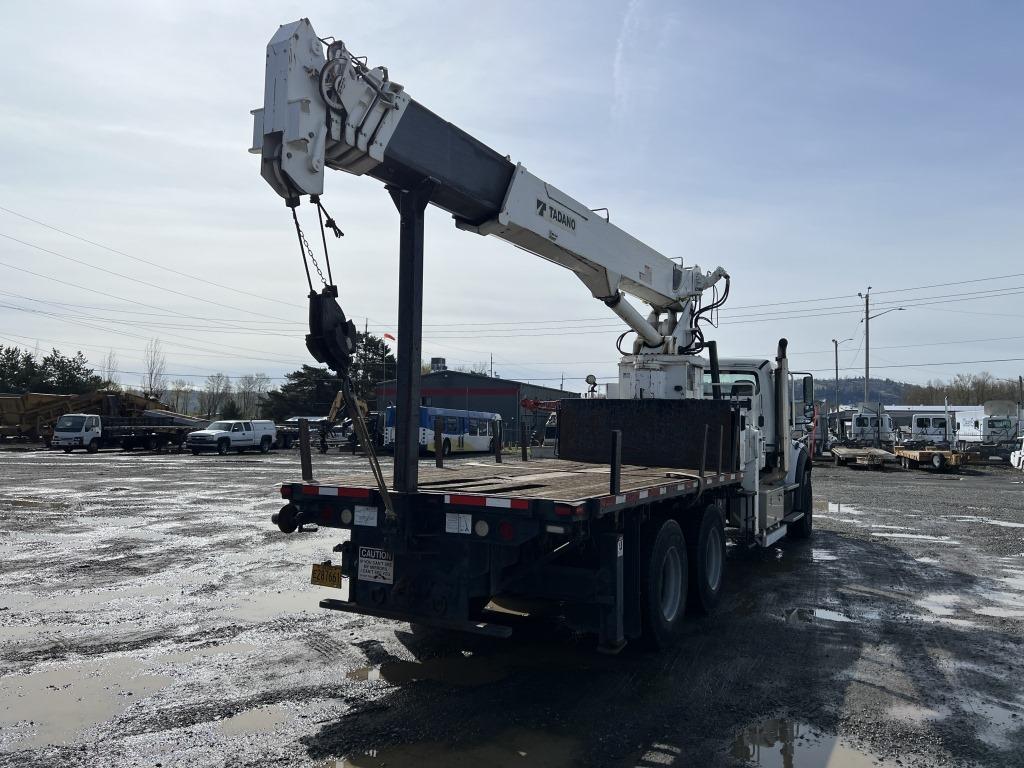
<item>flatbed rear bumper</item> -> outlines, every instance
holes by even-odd
[[[321,608],[405,622],[444,629],[465,632],[497,638],[506,638],[512,635],[512,629],[507,626],[490,622],[467,620],[461,620],[415,615],[399,611],[373,608],[357,604],[353,602],[335,599],[324,599],[318,604]]]

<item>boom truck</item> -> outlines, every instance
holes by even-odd
[[[660,254],[578,201],[417,103],[384,67],[371,68],[336,38],[320,39],[306,18],[280,27],[267,46],[264,106],[255,110],[253,152],[261,156],[261,175],[290,208],[310,290],[307,347],[314,358],[338,372],[347,409],[361,440],[366,429],[348,375],[356,331],[338,304],[327,249],[327,232],[341,233],[320,202],[327,168],[383,181],[400,214],[398,353],[394,477],[386,480],[371,450],[367,451],[375,483],[356,475],[314,478],[310,461],[279,489],[285,504],[272,520],[286,534],[307,523],[349,532],[334,548],[341,561],[313,564],[311,582],[339,589],[340,598],[320,601],[323,608],[498,636],[512,633],[486,606],[506,596],[555,601],[571,626],[597,634],[600,648],[613,652],[637,637],[658,648],[673,642],[687,608],[708,613],[720,598],[726,564],[726,524],[744,545],[767,547],[786,535],[807,538],[812,532],[811,462],[804,447],[791,438],[791,381],[784,338],[773,359],[718,359],[715,342],[705,340],[701,323],[728,298],[730,277],[722,267],[708,272]],[[422,469],[418,465],[424,211],[430,203],[452,214],[456,228],[480,235],[492,235],[574,272],[588,290],[628,326],[619,340],[619,399],[563,399],[558,412],[559,459]],[[321,221],[326,277],[300,226],[297,208],[307,195]],[[706,303],[703,295],[724,281],[721,293]],[[624,335],[636,333],[631,349],[621,350]],[[314,289],[310,261],[325,285]],[[805,400],[813,399],[813,381],[805,380]],[[648,304],[644,314],[626,295]]]

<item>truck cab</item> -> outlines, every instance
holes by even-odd
[[[896,430],[891,416],[884,412],[878,413],[876,408],[868,408],[860,407],[852,419],[849,436],[850,441],[860,444],[889,443],[895,442]]]
[[[268,420],[224,420],[211,423],[207,428],[189,433],[186,440],[187,447],[195,455],[205,451],[216,452],[222,455],[226,454],[231,450],[241,453],[246,450],[257,449],[264,454],[270,451],[276,437],[276,428],[273,422]]]
[[[102,445],[102,424],[100,415],[72,413],[61,416],[55,425],[50,444],[53,449],[60,448],[67,454],[78,447],[92,453],[97,452]]]
[[[955,421],[955,415],[951,410],[949,415],[915,414],[912,421],[911,440],[916,442],[935,443],[949,443],[954,437],[953,425]]]

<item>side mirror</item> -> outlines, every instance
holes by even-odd
[[[814,401],[814,391],[813,376],[808,375],[803,378],[803,402],[810,403]]]

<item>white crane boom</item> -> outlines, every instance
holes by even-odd
[[[422,107],[380,67],[370,69],[338,40],[325,47],[306,18],[280,27],[268,45],[264,107],[254,111],[253,152],[262,155],[262,176],[285,199],[322,194],[325,167],[370,176],[405,189],[424,178],[437,182],[429,202],[451,212],[459,228],[485,235],[493,235],[574,272],[596,298],[606,303],[639,337],[633,353],[678,355],[699,352],[703,345],[694,317],[702,293],[728,274],[721,267],[706,275],[698,266],[683,266],[649,247],[586,206]],[[624,293],[640,299],[652,307],[647,317],[622,298]]]

